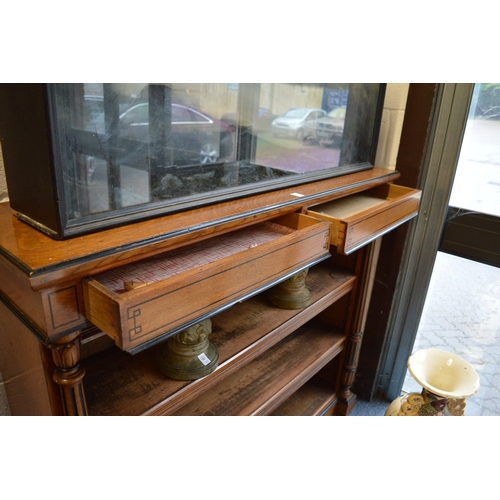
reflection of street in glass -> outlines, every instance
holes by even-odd
[[[311,141],[300,141],[293,139],[284,139],[272,137],[270,134],[262,134],[258,139],[255,159],[257,164],[278,168],[299,173],[310,172],[339,166],[340,151],[338,148],[324,147]]]
[[[500,216],[500,120],[476,119],[468,120],[449,205],[494,215]]]
[[[278,138],[274,137],[270,132],[262,134],[257,137],[256,154],[256,164],[261,166],[275,169],[273,175],[279,177],[280,172],[293,174],[318,171],[339,166],[340,149],[336,148],[323,146],[314,141]],[[108,176],[108,168],[105,160],[93,157],[88,157],[85,170],[78,184],[78,194],[80,205],[80,212],[75,216],[79,217],[87,214],[110,211]],[[150,191],[149,182],[148,164],[144,162],[143,168],[133,168],[121,164],[119,168],[119,189],[115,190],[118,197],[116,203],[122,207],[138,205],[148,203],[154,194]],[[252,178],[244,180],[243,171],[239,170],[239,183],[257,182]],[[224,186],[214,184],[211,189],[219,189]],[[191,181],[190,188],[196,187]]]

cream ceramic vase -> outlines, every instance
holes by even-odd
[[[386,412],[385,416],[464,416],[465,400],[477,393],[480,387],[479,376],[472,366],[458,355],[436,348],[417,350],[408,360],[408,368],[411,375],[422,387],[422,393],[413,393],[399,397],[391,403]]]

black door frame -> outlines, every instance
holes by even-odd
[[[406,364],[413,347],[445,221],[453,182],[473,91],[474,84],[410,84],[396,169],[401,172],[401,184],[422,189],[422,198],[418,216],[409,224],[385,236],[381,243],[380,256],[373,287],[372,298],[368,312],[355,389],[361,398],[370,400],[376,395],[384,396],[389,401],[400,395],[406,372]]]

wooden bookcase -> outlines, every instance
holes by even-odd
[[[370,276],[373,275],[375,239],[417,214],[420,193],[393,184],[399,173],[378,168],[153,219],[58,242],[15,218],[8,203],[0,204],[0,367],[12,415],[349,415],[357,399],[351,391],[364,329],[364,317],[369,298]],[[100,275],[147,259],[173,255],[172,252],[188,252],[225,235],[236,236],[265,222],[276,222],[289,226],[293,234],[226,256],[217,263],[187,271],[186,274],[119,296],[95,281]],[[219,367],[209,375],[190,382],[168,378],[158,369],[157,358],[167,338],[203,318],[212,319],[210,340],[219,350]],[[267,295],[275,285],[308,268],[306,284],[312,294],[310,304],[300,309],[281,309],[271,304]],[[148,303],[157,304],[148,310],[147,321],[137,329],[137,316],[126,317],[131,308]],[[137,330],[148,333],[131,338],[129,319]]]

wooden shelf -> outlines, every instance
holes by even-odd
[[[300,328],[241,369],[231,375],[174,414],[178,416],[209,416],[268,415],[332,359],[341,352],[344,346],[345,336],[340,332],[333,333],[332,328],[308,323]]]
[[[337,395],[333,388],[333,381],[327,381],[323,378],[315,375],[294,393],[281,405],[269,415],[274,416],[313,416],[322,415],[330,411],[337,401]]]
[[[90,415],[138,415],[147,414],[156,415],[171,414],[260,355],[352,290],[356,280],[354,275],[342,269],[334,269],[326,262],[310,268],[306,283],[312,293],[312,304],[303,310],[283,310],[271,306],[263,293],[238,304],[214,317],[212,333],[209,338],[219,349],[220,363],[216,371],[206,377],[190,382],[173,380],[164,376],[156,367],[156,355],[160,346],[154,347],[133,356],[114,347],[83,361],[86,371],[85,381],[87,402]]]

